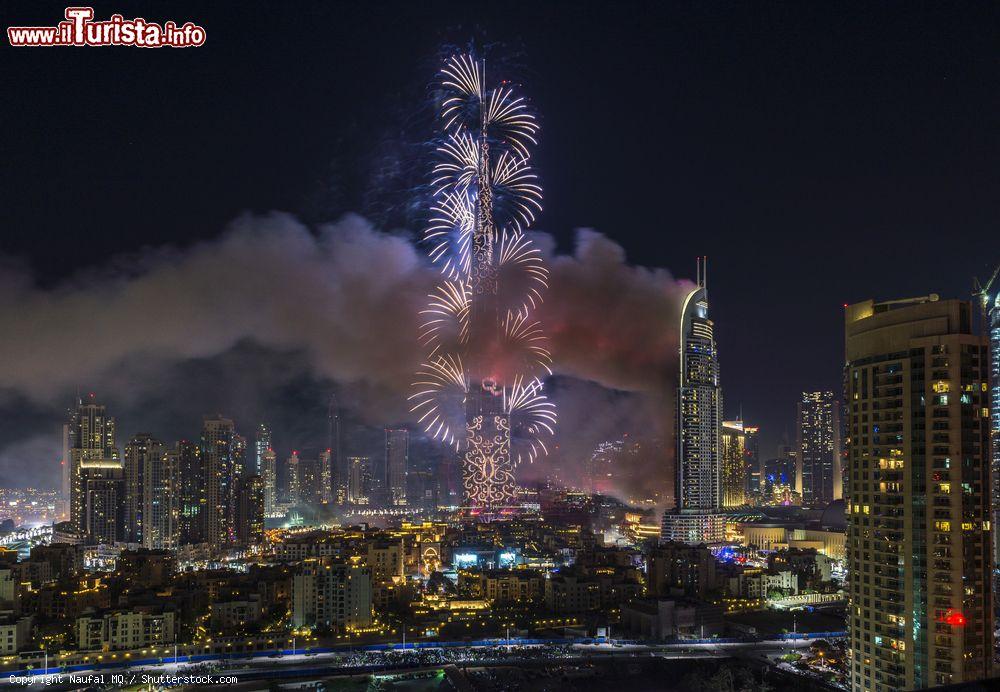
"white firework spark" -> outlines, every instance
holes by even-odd
[[[486,88],[484,64],[467,54],[449,58],[440,72],[442,136],[432,174],[433,203],[424,235],[430,257],[445,277],[430,295],[428,305],[421,313],[420,341],[430,353],[418,373],[410,403],[426,433],[465,453],[463,480],[470,505],[492,506],[514,500],[514,467],[548,453],[547,441],[554,435],[557,416],[554,404],[545,397],[542,378],[551,374],[552,357],[541,323],[533,317],[548,284],[548,272],[540,252],[526,232],[542,208],[542,189],[530,164],[530,147],[537,144],[538,125],[525,100],[505,81],[493,89]]]

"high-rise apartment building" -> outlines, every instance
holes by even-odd
[[[928,297],[876,303],[870,300],[846,308],[846,379],[849,485],[848,532],[850,672],[852,692],[927,688],[990,677],[994,653],[991,571],[987,404],[988,352],[986,341],[973,333],[969,302]]]
[[[745,448],[745,466],[748,501],[755,504],[761,500],[763,494],[764,478],[764,462],[760,454],[759,441],[759,426],[751,426],[744,424]]]
[[[372,482],[371,466],[369,457],[351,456],[346,459],[348,472],[347,495],[347,503],[358,505],[370,505]]]
[[[126,444],[124,456],[125,482],[126,482],[124,540],[127,542],[145,544],[143,530],[144,508],[145,510],[144,494],[148,484],[146,473],[155,462],[162,464],[166,449],[163,443],[148,433],[138,433]]]
[[[116,466],[120,467],[120,457],[116,442],[115,419],[107,414],[105,406],[97,403],[92,393],[85,399],[78,399],[76,408],[71,411],[65,432],[71,479],[70,512],[72,524],[81,535],[87,534],[84,513],[84,501],[81,468],[90,465],[106,469]]]
[[[347,492],[348,472],[346,458],[343,454],[341,446],[341,423],[338,403],[335,396],[331,396],[328,405],[328,448],[330,449],[331,481],[333,501],[340,506],[347,502]]]
[[[298,451],[293,451],[290,457],[286,460],[285,471],[285,490],[288,503],[293,505],[301,503],[300,472],[300,459]]]
[[[204,521],[206,500],[204,478],[204,469],[201,457],[201,449],[197,443],[181,439],[168,454],[171,459],[171,465],[177,469],[178,483],[179,539],[181,544],[197,544],[205,541]]]
[[[840,446],[840,405],[831,392],[803,392],[797,407],[797,491],[801,493],[804,506],[822,507],[843,497]]]
[[[747,503],[746,444],[746,439],[743,421],[724,421],[722,425],[721,441],[722,475],[722,506],[726,508],[732,508],[741,506]]]
[[[263,478],[256,475],[248,475],[238,480],[236,524],[235,534],[237,542],[241,545],[251,545],[260,543],[263,539],[264,532],[265,498]]]
[[[325,504],[329,504],[333,502],[333,495],[334,489],[333,484],[332,449],[327,449],[320,452],[319,459],[321,478],[321,501]]]
[[[994,498],[994,510],[992,521],[995,527],[1000,519],[1000,287],[993,288],[997,279],[996,274],[987,287],[987,291],[980,296],[984,322],[988,330],[990,354],[990,367],[991,455],[992,497]],[[994,564],[1000,564],[1000,534],[994,534]]]
[[[204,489],[203,521],[204,531],[204,541],[215,547],[226,545],[232,541],[234,536],[232,523],[236,472],[236,437],[235,426],[232,420],[219,416],[204,418],[201,440],[201,455]]]
[[[145,455],[142,487],[141,538],[144,547],[151,549],[172,549],[180,546],[180,459],[175,450],[167,450],[161,443],[157,443],[156,451]]]
[[[276,513],[276,509],[278,493],[277,482],[277,458],[273,449],[267,449],[262,456],[262,480],[264,492],[265,516],[271,516]]]
[[[270,428],[263,423],[260,423],[257,430],[254,447],[254,460],[253,467],[247,471],[251,474],[263,476],[264,455],[272,448],[272,436]]]
[[[77,482],[78,482],[82,524],[80,533],[88,544],[99,544],[110,545],[122,540],[124,535],[125,501],[125,483],[124,472],[120,460],[84,460],[78,471]]]
[[[299,458],[298,473],[299,501],[304,504],[315,506],[321,504],[323,496],[321,458],[315,450],[310,450]]]
[[[681,313],[676,431],[676,470],[675,509],[664,513],[661,538],[691,543],[716,542],[724,539],[725,516],[719,512],[722,502],[722,461],[721,457],[722,401],[718,355],[714,335],[714,324],[708,317],[707,282],[707,266],[699,259],[697,285],[684,299]]]
[[[409,431],[404,428],[385,428],[385,451],[386,485],[389,503],[394,506],[406,505],[407,474],[409,461]]]

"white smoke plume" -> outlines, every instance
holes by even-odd
[[[407,235],[381,233],[360,217],[351,216],[313,230],[286,213],[241,217],[220,237],[182,250],[160,247],[117,259],[105,267],[87,270],[56,287],[38,287],[30,274],[12,262],[0,262],[0,319],[5,332],[0,342],[0,408],[24,402],[52,410],[51,435],[57,441],[62,411],[79,388],[122,402],[157,401],[158,391],[177,398],[185,387],[176,379],[190,373],[191,362],[229,357],[243,343],[283,356],[255,385],[255,371],[240,373],[241,397],[250,397],[255,386],[271,387],[306,370],[309,375],[349,387],[360,415],[374,425],[404,419],[409,383],[422,355],[417,339],[420,310],[438,275]],[[673,384],[679,303],[684,286],[663,270],[629,266],[622,247],[595,231],[580,231],[573,255],[555,255],[550,238],[539,236],[552,269],[550,291],[541,314],[551,338],[555,374],[588,381],[609,389],[645,393],[651,402],[662,402]],[[16,457],[23,463],[55,461],[28,459],[30,449],[53,449],[36,441],[48,431],[29,426],[22,430],[0,430],[0,462]],[[158,402],[157,409],[185,406],[206,414],[202,400]],[[128,411],[118,410],[122,442],[133,433]],[[565,405],[586,408],[587,401],[573,400]],[[636,425],[664,419],[652,414]],[[12,476],[12,468],[0,468],[0,476]]]

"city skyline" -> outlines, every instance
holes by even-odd
[[[1000,682],[1000,533],[1000,258],[994,245],[1000,150],[989,115],[1000,108],[1000,5],[827,4],[518,0],[500,4],[312,1],[277,13],[268,2],[159,5],[121,14],[16,1],[5,5],[9,98],[0,107],[12,133],[0,170],[6,233],[0,234],[0,665],[12,685],[53,682],[130,684],[122,674],[168,672],[149,685],[412,685],[414,690],[586,689],[621,684],[640,690],[817,688],[866,692]],[[96,40],[146,27],[134,42]]]
[[[515,26],[498,10],[474,13],[494,40],[514,41],[524,83],[544,115],[537,159],[550,198],[535,227],[550,234],[558,253],[571,252],[577,227],[593,227],[621,246],[630,265],[662,267],[690,280],[693,257],[710,256],[721,351],[727,354],[727,420],[740,408],[761,428],[763,456],[770,457],[784,435],[795,442],[794,401],[800,391],[838,390],[843,355],[837,334],[843,303],[892,288],[900,295],[968,295],[972,276],[988,277],[994,260],[919,253],[912,266],[853,272],[849,291],[839,279],[850,247],[864,237],[903,228],[924,246],[945,226],[970,241],[988,235],[990,211],[981,206],[999,182],[984,162],[996,145],[979,118],[959,105],[966,89],[980,105],[996,102],[984,73],[993,44],[991,24],[972,9],[949,17],[949,29],[966,37],[955,49],[919,38],[940,25],[927,8],[911,13],[915,31],[902,31],[888,9],[865,7],[841,25],[832,8],[774,9],[774,21],[734,40],[732,32],[754,12],[740,7],[716,23],[709,8],[645,7],[635,15],[594,8],[600,21],[578,8],[563,8],[560,21],[598,42],[604,27],[649,38],[608,56],[582,55],[529,22]],[[390,32],[402,53],[421,60],[375,60],[385,49],[348,31],[337,41],[297,41],[295,55],[269,53],[265,63],[292,74],[294,64],[346,64],[345,91],[362,95],[344,110],[341,94],[311,73],[293,95],[284,80],[223,80],[224,93],[241,104],[256,94],[308,99],[298,112],[275,111],[277,129],[265,128],[245,111],[228,112],[265,147],[269,165],[248,180],[240,171],[257,170],[230,138],[241,128],[222,128],[215,100],[195,99],[190,116],[177,120],[124,99],[92,105],[133,144],[115,148],[122,164],[140,171],[145,160],[173,161],[168,149],[191,161],[204,186],[190,189],[187,174],[169,174],[170,185],[109,184],[119,168],[74,135],[56,127],[33,127],[49,111],[91,117],[80,112],[84,86],[61,68],[69,52],[10,51],[14,84],[28,102],[57,105],[30,117],[15,109],[11,123],[25,135],[11,145],[8,213],[11,226],[32,231],[4,235],[0,252],[23,260],[42,303],[52,288],[83,272],[85,286],[114,258],[168,245],[184,255],[197,241],[211,241],[244,211],[288,210],[312,228],[355,211],[383,230],[404,229],[412,238],[421,226],[406,216],[410,186],[426,174],[425,160],[397,167],[430,132],[421,105],[441,42],[469,40],[449,27],[470,11],[459,6],[440,31]],[[98,375],[60,376],[63,392],[25,375],[36,370],[21,347],[3,354],[18,372],[2,377],[14,389],[13,414],[0,419],[0,471],[26,458],[34,469],[58,453],[58,443],[41,434],[72,400],[75,389],[96,390],[139,430],[156,428],[152,410],[164,414],[161,434],[173,436],[203,413],[178,411],[185,387],[171,385],[151,394],[119,385],[109,394]],[[315,366],[296,357],[278,369],[269,348],[251,348],[234,337],[181,356],[166,378],[196,388],[207,373],[234,386],[236,362],[263,373],[259,383],[245,383],[250,397],[197,391],[207,410],[222,410],[239,419],[265,420],[279,407],[312,410]],[[124,62],[99,51],[76,51],[71,58],[100,79],[116,79],[139,60],[168,94],[195,78],[196,94],[213,87],[186,66],[205,59],[234,76],[239,70],[212,42],[165,62],[134,53]],[[644,80],[630,65],[643,65],[674,91],[654,94],[633,114],[641,124],[606,141],[594,135],[614,120],[608,103],[580,110],[578,95],[594,84],[621,82],[622,93],[643,93]],[[663,207],[642,175],[639,189],[616,183],[613,171],[644,170],[655,159],[671,185]],[[37,204],[44,185],[38,161],[59,172],[62,190],[82,190],[65,205]],[[399,414],[370,421],[371,402],[361,402],[356,392],[343,392],[344,415],[368,418],[375,429],[403,421]],[[813,360],[776,335],[790,332],[811,335],[822,356]],[[90,174],[74,177],[57,163],[61,151],[92,162]],[[248,21],[219,9],[190,6],[209,25]],[[3,12],[44,23],[55,10],[9,4]],[[209,157],[185,144],[207,122],[220,138],[205,140]],[[876,169],[900,183],[874,196],[865,183]],[[819,28],[833,25],[854,52],[850,61],[839,61],[836,39]],[[847,234],[820,257],[809,252],[811,239]],[[658,24],[674,38],[666,55],[651,50]],[[573,145],[587,140],[595,166],[562,165],[579,160]],[[27,62],[51,74],[58,88],[40,89]],[[78,228],[77,210],[101,221],[63,239],[63,229]],[[435,23],[403,5],[393,6],[417,27]],[[304,375],[303,394],[270,397]],[[145,209],[166,207],[176,212],[135,223]],[[903,165],[909,157],[938,158],[947,166]],[[364,153],[329,132],[347,132],[366,145]],[[253,415],[234,409],[237,402],[261,399]],[[851,30],[863,25],[879,40],[860,41]],[[947,145],[922,135],[930,127],[947,135]],[[767,176],[739,174],[752,164],[766,166]],[[134,351],[124,349],[100,360],[109,366]],[[768,373],[767,397],[755,381],[757,371]],[[288,147],[268,132],[295,132]],[[289,30],[310,32],[323,22],[304,28],[289,16]],[[603,439],[615,438],[635,423],[601,433]],[[227,174],[203,178],[213,164],[224,166]],[[292,334],[286,343],[312,343],[308,335]],[[95,358],[108,348],[100,338],[92,341]],[[799,59],[786,61],[774,46],[783,46]],[[891,55],[879,54],[877,45],[895,45]],[[349,16],[369,27],[361,9]],[[842,104],[830,114],[816,103]],[[655,155],[636,157],[643,147],[652,147]],[[405,180],[378,172],[397,169]],[[333,373],[351,381],[357,371]],[[117,319],[149,320],[116,312]],[[373,117],[353,119],[354,108]],[[383,64],[374,74],[360,67]],[[590,398],[597,407],[607,393]]]

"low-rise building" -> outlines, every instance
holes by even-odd
[[[701,602],[652,598],[635,600],[621,606],[621,626],[631,636],[642,639],[661,640],[677,638],[708,638],[722,634],[723,628],[722,609],[718,606]]]
[[[8,617],[0,620],[0,654],[13,654],[30,646],[32,639],[32,631],[33,619],[30,615],[22,617]]]
[[[560,613],[578,613],[599,609],[601,604],[601,585],[595,578],[572,573],[557,573],[552,574],[545,582],[545,605],[548,610]]]
[[[172,611],[153,612],[148,610],[133,610],[86,614],[76,619],[77,644],[81,650],[124,650],[137,649],[154,645],[176,642],[175,615]]]
[[[242,628],[249,624],[257,622],[263,614],[263,610],[261,598],[258,594],[251,594],[246,599],[230,600],[211,603],[210,608],[210,621],[213,629],[222,631]]]

